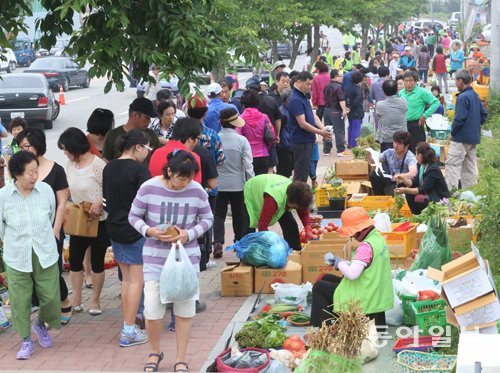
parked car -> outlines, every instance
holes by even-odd
[[[0,58],[0,70],[5,71],[7,71],[7,73],[10,73],[16,69],[17,65],[17,60],[15,55],[11,48],[5,48],[4,52],[2,54],[2,58]]]
[[[434,20],[435,21],[425,19],[421,19],[419,20],[414,21],[409,24],[415,28],[413,29],[423,29],[427,28],[428,29],[433,28],[438,29],[442,29],[446,28],[445,24],[440,21]]]
[[[160,80],[160,84],[163,89],[167,89],[171,91],[174,97],[178,94],[178,87],[179,79],[175,74],[171,74],[169,78],[165,80],[165,78]],[[137,97],[139,98],[144,97],[145,93],[146,82],[144,81],[140,81],[137,85]]]
[[[286,42],[288,43],[279,43],[277,44],[277,48],[278,56],[281,56],[281,59],[289,59],[291,58],[292,50],[290,43]]]
[[[19,117],[24,118],[30,124],[34,122],[42,122],[45,129],[51,129],[53,126],[53,121],[59,116],[60,106],[52,91],[46,78],[42,74],[30,73],[12,73],[14,74],[3,75],[0,81],[0,117],[3,123],[9,123],[12,118]]]
[[[59,86],[62,86],[64,92],[68,91],[70,86],[80,86],[84,88],[88,88],[90,84],[90,78],[86,69],[80,67],[75,61],[68,57],[47,57],[38,59],[31,65],[32,66],[24,71],[27,73],[42,73],[47,79],[51,88],[55,91],[59,91]]]
[[[16,57],[17,64],[21,66],[30,66],[32,62],[36,60],[36,54],[34,49],[33,44],[29,38],[18,38],[10,42],[13,51]]]
[[[454,27],[458,26],[459,22],[460,22],[461,14],[460,12],[452,12],[448,21],[448,25],[453,28]]]

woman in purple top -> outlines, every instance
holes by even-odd
[[[201,254],[197,239],[203,235],[213,224],[213,215],[208,200],[207,194],[200,184],[192,181],[198,166],[193,156],[185,151],[177,151],[168,155],[168,163],[163,169],[163,175],[150,179],[141,186],[133,202],[129,215],[129,223],[147,239],[143,248],[144,294],[144,313],[146,320],[146,327],[149,335],[151,348],[149,359],[144,368],[145,371],[157,371],[158,365],[163,358],[163,353],[160,352],[160,337],[162,329],[162,320],[165,314],[166,305],[161,303],[159,281],[162,268],[170,251],[172,242],[182,242],[194,268],[198,274]],[[183,302],[173,303],[173,308],[176,319],[177,354],[174,367],[174,371],[187,371],[188,367],[185,361],[186,351],[190,336],[192,324],[192,318],[195,314],[195,301],[200,297],[197,295],[190,300]],[[179,232],[174,236],[169,235],[163,230],[158,229],[157,226],[166,223],[174,225]]]

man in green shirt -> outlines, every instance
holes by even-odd
[[[432,31],[430,31],[429,35],[426,42],[427,42],[427,45],[429,53],[433,58],[436,42],[436,36],[434,32]]]
[[[150,138],[150,147],[155,150],[160,146],[158,137],[154,131],[148,128],[152,117],[153,118],[158,117],[154,109],[153,104],[151,101],[145,98],[137,98],[129,105],[129,117],[127,123],[119,127],[113,129],[107,133],[104,142],[102,154],[104,159],[108,161],[118,158],[121,155],[116,145],[117,138],[133,129],[142,129]],[[152,153],[151,152],[145,162],[147,164]]]
[[[409,70],[404,73],[404,82],[405,88],[399,92],[399,97],[406,99],[408,106],[408,110],[406,115],[407,123],[407,128],[411,135],[410,146],[410,150],[415,154],[416,145],[420,142],[426,142],[425,124],[425,120],[435,113],[440,104],[439,101],[430,91],[416,85],[418,78],[418,72],[411,70]]]

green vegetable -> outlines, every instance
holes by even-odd
[[[299,311],[298,307],[296,306],[284,304],[275,304],[274,306],[273,304],[268,312],[272,313],[291,312],[295,312]]]
[[[270,316],[266,316],[256,321],[251,321],[244,324],[242,329],[236,334],[235,339],[240,348],[252,347],[257,348],[280,348],[287,337],[284,333],[286,329]]]
[[[306,314],[302,313],[295,313],[297,314],[293,314],[288,317],[288,320],[297,323],[305,323],[310,321],[310,317]]]

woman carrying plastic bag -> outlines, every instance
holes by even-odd
[[[132,205],[129,215],[129,223],[147,239],[143,249],[145,310],[146,326],[150,340],[150,352],[148,361],[144,367],[144,371],[157,371],[159,363],[164,357],[160,347],[160,338],[166,306],[162,301],[162,293],[164,301],[173,302],[173,312],[176,318],[177,357],[174,366],[174,371],[189,371],[185,360],[187,346],[190,338],[192,319],[195,315],[198,292],[194,292],[192,272],[198,274],[201,254],[197,241],[213,224],[213,217],[206,193],[199,183],[191,182],[198,166],[193,156],[185,151],[175,151],[167,156],[167,165],[163,167],[163,175],[150,179],[141,186]],[[164,274],[163,281],[167,281],[160,285],[161,274],[164,267],[171,268],[173,273]],[[199,132],[187,140],[197,142]],[[172,250],[178,240],[181,244],[178,250]],[[175,261],[175,254],[179,251],[179,260]],[[187,263],[191,263],[191,271],[187,270]],[[178,288],[183,289],[186,294],[182,295]]]

